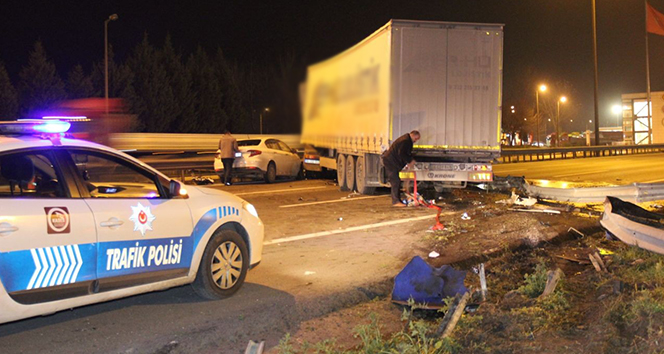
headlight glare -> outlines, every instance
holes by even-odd
[[[244,202],[244,209],[252,215],[256,217],[258,217],[258,214],[255,208],[252,204]]]

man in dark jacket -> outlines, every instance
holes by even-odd
[[[219,143],[219,153],[224,169],[224,174],[222,183],[228,186],[231,186],[233,164],[234,162],[236,152],[240,152],[237,141],[231,134],[229,130],[225,130],[224,135],[220,138]]]
[[[420,133],[416,130],[414,130],[409,133],[402,136],[395,140],[387,151],[383,155],[383,164],[385,167],[391,187],[392,204],[396,207],[401,207],[405,206],[400,199],[400,189],[401,181],[399,177],[399,173],[405,166],[409,169],[413,167],[415,161],[412,156],[413,144],[420,139]]]

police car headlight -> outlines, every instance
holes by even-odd
[[[252,204],[248,203],[245,202],[243,205],[244,209],[252,215],[256,217],[258,217],[258,214],[255,208]]]

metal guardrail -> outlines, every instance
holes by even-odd
[[[564,147],[552,148],[502,149],[500,160],[505,163],[548,160],[559,159],[576,158],[606,156],[624,155],[645,153],[664,152],[664,144],[652,144],[648,145],[629,145],[597,146]]]
[[[602,187],[580,188],[556,188],[531,185],[526,185],[524,189],[529,196],[566,202],[595,203],[601,203],[605,200],[607,196],[613,196],[629,202],[638,203],[664,199],[664,183],[633,183],[633,184],[622,186]]]

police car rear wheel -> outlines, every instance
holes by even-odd
[[[192,285],[195,291],[203,297],[210,299],[215,299],[224,298],[232,295],[237,292],[244,282],[249,265],[249,261],[247,247],[241,236],[232,230],[221,230],[216,232],[209,242],[203,255],[196,279]]]

